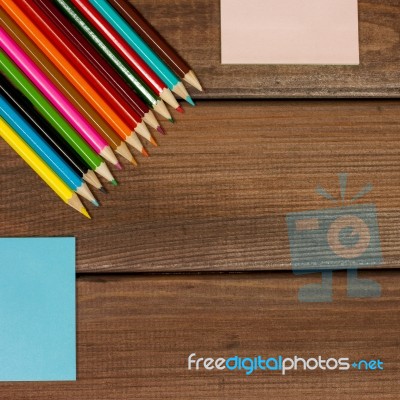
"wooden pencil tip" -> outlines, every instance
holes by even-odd
[[[98,189],[104,194],[108,194],[107,190],[102,186]]]
[[[171,123],[175,123],[175,121],[172,117],[168,119]]]
[[[154,138],[155,137],[151,137],[150,141],[153,146],[158,147],[158,144]]]
[[[98,201],[97,200],[94,200],[90,202],[97,207],[101,206],[100,205]]]
[[[195,106],[195,104],[193,100],[190,96],[187,96],[185,100],[190,104],[190,105]]]
[[[159,125],[160,126],[157,126],[156,130],[160,133],[164,135],[166,135],[166,132],[163,127]]]
[[[113,186],[117,186],[118,184],[116,180],[114,179],[110,182]]]
[[[142,155],[146,157],[149,157],[150,156],[146,149],[143,147],[142,151]]]
[[[193,86],[200,91],[202,91],[204,90],[202,86],[194,72],[191,70],[185,75],[184,80]]]
[[[183,108],[181,107],[183,106],[180,106],[176,108],[176,112],[177,111],[181,113],[184,113],[185,112]]]
[[[89,219],[91,219],[91,217],[86,209],[87,208],[82,207],[80,210],[80,213]]]
[[[120,162],[117,162],[115,165],[115,166],[118,170],[122,170],[123,168]]]
[[[136,166],[134,167],[138,166],[138,163],[137,162],[133,157],[130,161],[132,165]]]

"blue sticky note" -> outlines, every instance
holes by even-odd
[[[76,380],[76,334],[75,311],[75,238],[0,238],[0,381],[55,381]]]

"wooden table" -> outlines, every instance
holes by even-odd
[[[135,0],[136,5],[193,66],[207,89],[204,94],[192,93],[198,101],[196,109],[187,107],[185,116],[176,115],[177,124],[168,126],[168,136],[158,138],[160,148],[150,148],[151,159],[139,158],[140,166],[115,173],[121,185],[100,197],[102,208],[93,211],[93,221],[86,221],[59,202],[4,143],[0,143],[1,165],[0,236],[77,236],[77,289],[78,381],[69,383],[42,383],[0,384],[1,399],[254,399],[398,399],[400,372],[400,101],[400,2],[396,0],[360,0],[361,65],[357,67],[267,66],[220,66],[219,61],[219,0]],[[321,274],[295,276],[292,271],[286,217],[288,213],[350,205],[349,199],[369,182],[374,189],[354,204],[375,204],[377,211],[383,259],[381,265],[360,271],[360,277],[377,280],[383,289],[380,299],[354,299],[346,297],[346,272],[335,272],[332,303],[300,303],[297,296],[300,286],[320,280]],[[251,377],[242,372],[187,371],[187,357],[194,352],[200,357],[260,356],[347,357],[353,360],[380,359],[385,363],[384,371],[293,372],[286,375],[256,371]],[[347,201],[335,204],[315,192],[319,185],[338,198],[340,173],[348,173]]]

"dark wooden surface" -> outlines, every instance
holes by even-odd
[[[207,90],[204,94],[192,91],[195,98],[267,98],[352,97],[400,97],[400,0],[359,0],[360,66],[303,66],[283,65],[246,66],[220,65],[220,0],[133,0],[136,6],[186,59],[196,71]]]
[[[335,281],[335,302],[331,304],[300,304],[297,300],[297,288],[311,279],[294,277],[291,273],[270,273],[243,275],[148,277],[113,277],[100,275],[78,279],[77,287],[78,299],[78,381],[69,383],[0,384],[1,398],[7,400],[28,400],[47,399],[70,400],[173,399],[263,399],[352,400],[357,399],[378,400],[398,400],[398,388],[400,345],[399,329],[400,313],[399,305],[400,283],[398,271],[374,272],[363,274],[379,281],[383,289],[383,297],[375,300],[350,300],[346,298],[346,282],[344,274],[339,273]],[[353,361],[361,359],[381,359],[384,363],[384,370],[363,372],[357,370],[324,372],[310,371],[289,372],[284,377],[276,372],[257,372],[247,377],[243,372],[187,371],[187,358],[192,352],[199,357],[263,356],[312,357],[348,357]]]
[[[103,207],[92,211],[93,221],[88,221],[61,203],[6,145],[0,141],[0,236],[77,236],[77,335],[78,381],[67,383],[0,383],[0,399],[9,400],[226,399],[286,399],[395,400],[399,399],[400,263],[400,102],[395,100],[340,100],[288,101],[287,98],[400,97],[399,40],[400,0],[360,0],[361,65],[357,67],[307,66],[220,66],[219,0],[135,0],[136,5],[194,67],[207,90],[204,94],[193,93],[197,99],[286,98],[281,101],[202,101],[169,127],[167,137],[158,137],[160,148],[150,148],[151,159],[137,158],[141,166],[116,173],[121,185],[98,197]],[[384,262],[372,271],[361,271],[361,277],[376,279],[382,286],[382,297],[375,299],[347,299],[345,272],[334,273],[334,302],[315,304],[298,303],[297,295],[301,285],[320,281],[320,273],[299,277],[292,274],[285,216],[290,212],[331,208],[336,205],[314,193],[318,184],[334,195],[339,195],[338,173],[348,172],[348,196],[354,195],[368,182],[375,189],[356,204],[374,203],[377,211]],[[187,357],[191,353],[215,357],[270,355],[378,358],[385,362],[384,372],[299,372],[286,375],[256,373],[246,378],[243,373],[188,372]]]
[[[150,272],[290,270],[290,251],[285,217],[288,212],[330,208],[339,206],[314,193],[319,184],[334,195],[339,196],[338,173],[348,172],[348,200],[366,184],[373,183],[374,190],[355,204],[373,203],[377,205],[384,262],[379,268],[398,268],[400,264],[400,157],[400,104],[395,101],[312,101],[302,102],[266,101],[262,102],[203,102],[179,118],[175,126],[169,126],[169,135],[159,138],[160,148],[150,148],[152,156],[147,160],[139,156],[140,166],[136,169],[128,165],[123,172],[115,172],[121,185],[99,198],[103,206],[99,209],[90,208],[94,219],[90,222],[60,202],[4,143],[0,143],[2,192],[0,211],[4,217],[0,229],[0,236],[72,235],[78,238],[78,272]]]

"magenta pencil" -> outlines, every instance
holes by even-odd
[[[70,124],[86,141],[93,149],[97,153],[110,162],[119,168],[122,168],[111,148],[108,144],[65,97],[23,51],[10,36],[6,33],[4,29],[0,27],[0,46],[9,56],[14,62],[37,87],[57,109]]]

